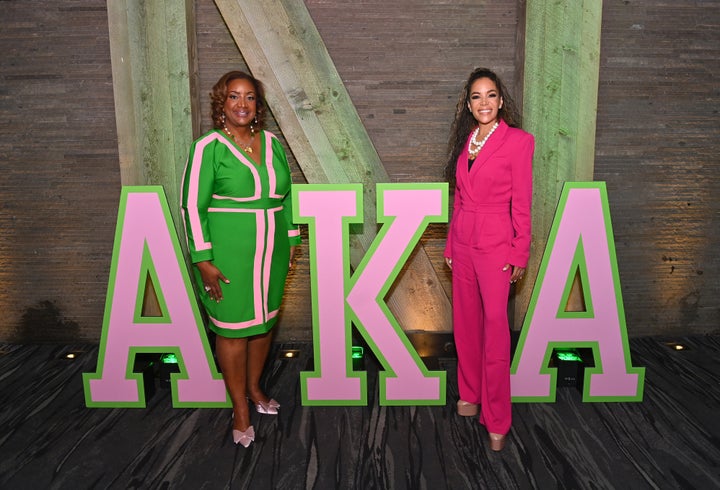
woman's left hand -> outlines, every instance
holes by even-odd
[[[515,283],[523,278],[526,269],[523,267],[513,266],[508,263],[503,267],[503,271],[506,271],[512,267],[512,273],[510,279],[510,283]]]
[[[220,282],[227,284],[231,283],[216,266],[211,261],[207,260],[208,261],[202,261],[195,264],[200,272],[202,277],[203,286],[210,299],[219,303],[223,298]]]

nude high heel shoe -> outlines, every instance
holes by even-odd
[[[489,433],[490,450],[498,452],[504,448],[507,436],[502,434],[493,433]]]
[[[457,413],[461,416],[465,416],[469,417],[478,415],[479,411],[478,405],[473,403],[467,402],[460,399],[457,403]]]

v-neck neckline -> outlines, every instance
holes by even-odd
[[[219,129],[216,130],[221,134],[245,156],[255,167],[260,168],[264,166],[263,163],[265,159],[264,156],[265,142],[264,140],[265,136],[264,131],[260,130],[257,133],[259,141],[260,142],[258,156],[259,154],[259,161],[257,161],[253,158],[252,154],[248,152],[232,138],[223,131]]]

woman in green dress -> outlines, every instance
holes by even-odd
[[[276,321],[289,268],[300,237],[298,228],[292,224],[291,175],[284,150],[276,136],[261,129],[265,106],[262,85],[245,72],[234,71],[223,75],[213,88],[211,95],[214,128],[192,143],[184,175],[182,190],[182,210],[188,245],[197,283],[202,286],[201,299],[209,317],[209,328],[216,333],[216,353],[233,408],[233,441],[247,447],[254,439],[254,430],[250,423],[248,400],[254,405],[258,413],[277,414],[280,405],[261,390],[260,380],[272,340],[271,328]]]

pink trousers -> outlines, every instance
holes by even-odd
[[[507,310],[512,269],[502,271],[504,257],[494,257],[490,254],[481,254],[471,247],[454,242],[452,258],[453,310],[454,335],[458,359],[458,381],[460,400],[480,405],[480,421],[491,433],[508,434],[511,424],[510,359],[510,335]]]

